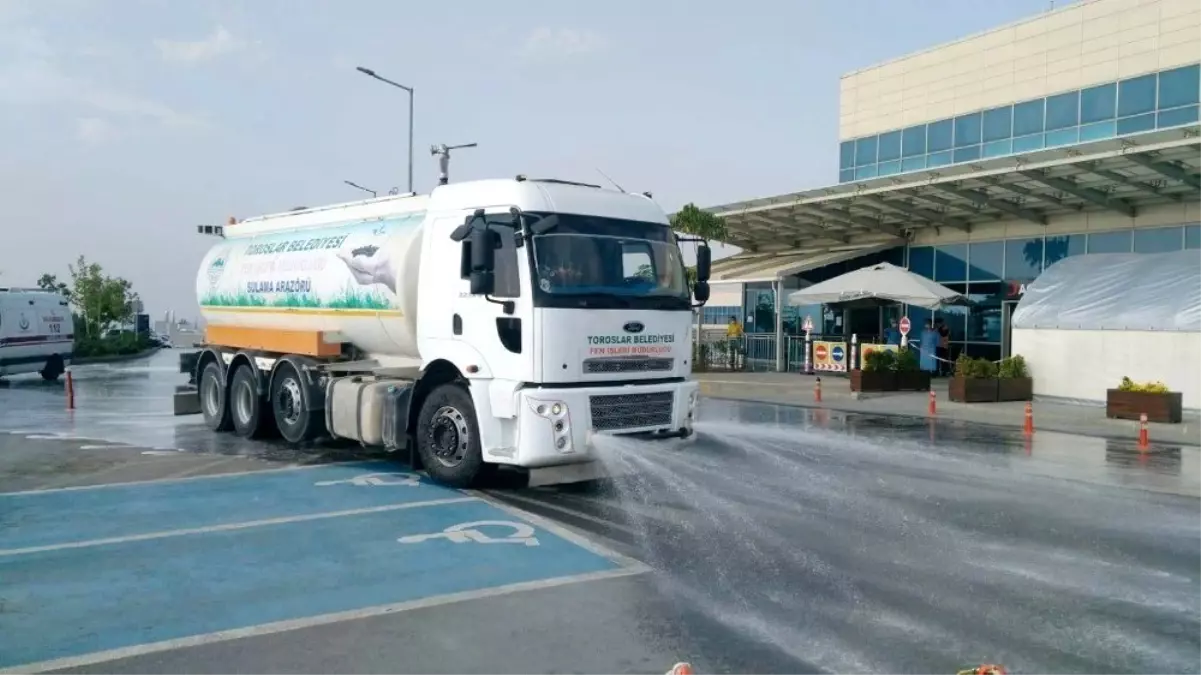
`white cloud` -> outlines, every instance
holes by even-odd
[[[76,120],[76,138],[86,144],[92,145],[104,143],[116,137],[116,130],[106,119],[95,117],[84,117]]]
[[[223,26],[217,26],[213,33],[204,39],[193,41],[177,41],[157,38],[154,43],[164,61],[191,65],[208,61],[244,51],[256,45],[255,44],[238,38]]]
[[[530,33],[524,41],[523,51],[526,56],[535,57],[556,57],[586,55],[604,50],[608,45],[607,40],[599,34],[593,32],[566,28],[539,27]]]
[[[109,117],[132,118],[151,121],[174,127],[203,125],[202,118],[180,112],[158,101],[108,88],[93,79],[74,77],[61,68],[56,52],[40,32],[28,27],[14,26],[0,31],[0,102],[7,104],[71,106],[79,107],[79,117],[95,117],[95,113],[103,113]]]

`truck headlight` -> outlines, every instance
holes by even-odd
[[[571,436],[571,423],[569,411],[567,404],[561,401],[543,401],[531,400],[530,405],[535,414],[550,421],[555,447],[558,451],[566,453],[573,450]]]

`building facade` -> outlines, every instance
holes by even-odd
[[[881,318],[906,313],[917,327],[932,314],[919,308],[898,307],[883,316],[845,315],[825,307],[790,307],[784,299],[789,291],[881,260],[899,264],[973,298],[974,306],[938,311],[951,330],[952,351],[997,359],[1007,351],[1007,320],[1025,285],[1064,257],[1097,253],[1196,250],[1201,265],[1201,148],[1198,106],[1201,101],[1201,5],[1193,0],[1084,0],[1019,22],[843,76],[840,86],[840,157],[837,183],[826,188],[710,208],[727,219],[743,252],[714,266],[718,282],[743,284],[747,333],[759,334],[758,361],[762,368],[797,366],[795,339],[804,316],[813,317],[816,333],[875,337]]]

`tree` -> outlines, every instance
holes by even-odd
[[[87,334],[96,336],[112,323],[127,323],[132,319],[138,296],[132,290],[130,282],[122,278],[106,276],[98,263],[88,263],[82,254],[74,265],[69,266],[73,283],[68,296],[77,309]],[[43,280],[52,283],[56,283],[52,275],[44,275]]]
[[[70,301],[72,296],[70,287],[64,282],[58,281],[56,275],[44,274],[37,280],[37,286],[41,289],[46,291],[58,293]]]
[[[721,217],[699,208],[690,202],[670,217],[670,224],[673,230],[703,238],[703,239],[724,242],[729,237],[726,221]]]

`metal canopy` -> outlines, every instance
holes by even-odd
[[[784,195],[710,207],[708,211],[725,218],[730,233],[729,244],[742,248],[741,261],[798,249],[828,250],[883,237],[898,243],[920,228],[943,227],[970,232],[974,225],[1015,218],[1044,225],[1057,216],[1084,211],[1110,211],[1131,218],[1147,206],[1201,199],[1201,126],[1190,126],[997,158]]]
[[[746,283],[777,280],[795,274],[866,255],[894,246],[896,242],[890,241],[885,243],[843,247],[838,250],[796,250],[783,253],[745,256],[735,256],[718,260],[713,262],[710,284]]]

